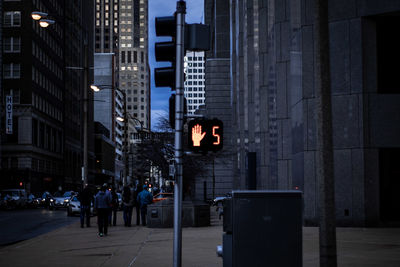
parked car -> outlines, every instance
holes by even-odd
[[[50,210],[54,209],[63,208],[67,208],[67,205],[70,200],[71,196],[73,196],[77,194],[73,191],[67,191],[63,194],[59,193],[61,192],[56,192],[53,197],[53,198],[50,199],[50,204],[49,208]]]
[[[172,193],[159,193],[153,196],[153,203],[155,203],[165,200],[169,198],[173,198],[174,194]]]
[[[78,214],[80,214],[81,209],[80,202],[77,196],[78,195],[73,195],[69,200],[67,206],[67,216],[72,216]],[[91,207],[91,209],[90,209],[92,217],[94,215],[93,204],[92,202]]]
[[[5,189],[7,190],[2,190],[1,193],[3,200],[3,205],[4,205],[6,209],[23,208],[27,207],[27,202],[28,198],[25,190],[23,189]]]
[[[64,203],[67,204],[68,204],[68,201],[69,203],[71,197],[73,196],[77,196],[77,193],[74,191],[66,191],[63,195],[64,199]]]
[[[226,199],[231,198],[231,193],[227,193],[226,195],[222,196],[218,196],[214,198],[211,202],[211,205],[214,206],[222,206],[223,201]]]
[[[40,206],[41,202],[41,198],[38,193],[32,194],[34,193],[31,193],[28,195],[27,206],[31,208],[36,208]]]
[[[49,208],[50,206],[50,199],[54,198],[53,197],[48,191],[46,191],[42,194],[41,199],[41,204],[39,204],[43,207]]]

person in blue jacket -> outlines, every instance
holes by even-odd
[[[99,236],[102,237],[103,235],[107,235],[108,223],[108,218],[109,210],[111,206],[112,199],[111,194],[107,189],[107,184],[104,184],[101,188],[101,189],[97,194],[95,198],[95,208],[97,211],[98,218],[98,222]]]
[[[140,207],[141,217],[143,227],[144,226],[146,226],[146,222],[147,206],[153,202],[153,197],[151,193],[147,190],[147,185],[143,185],[143,190],[138,194],[137,198],[137,202]]]

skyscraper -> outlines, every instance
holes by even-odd
[[[126,103],[127,116],[129,120],[128,125],[128,136],[132,136],[132,133],[137,132],[137,126],[142,125],[145,129],[150,129],[150,74],[148,60],[148,5],[147,1],[141,0],[96,0],[95,31],[95,49],[97,53],[114,53],[115,57],[114,74],[113,86],[124,92],[126,99],[122,101]],[[131,141],[127,143],[123,142],[123,149],[128,152]],[[123,133],[117,123],[116,134]],[[117,158],[121,154],[117,145]],[[116,95],[115,99],[121,98],[121,95]],[[128,140],[124,138],[116,138],[119,140]],[[121,103],[115,103],[116,106]],[[118,166],[116,170],[118,173]]]
[[[119,33],[118,42],[119,50],[118,63],[119,71],[118,80],[119,88],[125,92],[127,97],[127,112],[142,123],[145,128],[150,128],[150,79],[148,59],[148,1],[140,0],[121,0],[119,3]],[[130,128],[128,134],[132,132]]]
[[[304,198],[304,222],[311,224],[319,224],[319,202],[321,198],[319,167],[319,155],[316,112],[319,98],[315,77],[316,61],[314,13],[312,6],[301,0],[289,1],[249,1],[235,0],[227,1],[205,0],[205,20],[211,25],[213,48],[211,52],[207,52],[206,71],[206,113],[224,117],[230,111],[230,123],[223,124],[230,134],[224,141],[230,141],[233,164],[224,168],[232,167],[231,178],[233,189],[302,190]],[[356,226],[388,224],[400,221],[399,195],[396,190],[399,186],[398,178],[400,156],[400,99],[399,94],[400,82],[396,75],[397,69],[392,67],[400,60],[400,53],[393,34],[400,25],[400,1],[373,1],[347,2],[331,1],[329,7],[329,43],[331,86],[333,158],[335,186],[336,221],[339,225]],[[217,185],[222,180],[216,171],[215,180]]]
[[[81,172],[83,153],[83,103],[87,101],[89,108],[88,131],[93,130],[90,108],[92,102],[90,93],[87,99],[83,99],[83,93],[87,88],[85,81],[91,80],[89,68],[84,71],[85,59],[91,64],[93,52],[90,48],[92,44],[92,35],[93,15],[91,7],[92,1],[57,1],[36,0],[32,1],[2,1],[3,28],[2,37],[4,45],[2,49],[3,56],[2,103],[7,95],[12,102],[10,126],[6,135],[3,123],[1,127],[1,160],[0,187],[10,187],[21,186],[29,191],[56,190],[60,185],[63,189],[77,189],[81,184]],[[56,22],[47,28],[40,28],[38,21],[33,21],[30,15],[33,11],[45,12]],[[93,167],[94,158],[89,158],[89,166]],[[89,151],[93,151],[93,142],[89,142]]]
[[[185,58],[185,67],[186,77],[184,85],[185,97],[187,101],[187,110],[188,114],[194,114],[197,109],[202,105],[204,105],[205,101],[205,61],[204,52],[197,52],[187,51]]]

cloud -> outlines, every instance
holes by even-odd
[[[157,109],[152,109],[151,112],[151,126],[152,130],[156,130],[156,127],[158,123],[160,118],[165,117],[163,118],[168,118],[168,114],[169,115],[167,110]]]

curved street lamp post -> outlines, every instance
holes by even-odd
[[[115,117],[119,121],[124,122],[124,142],[125,144],[123,150],[123,160],[125,165],[124,170],[123,184],[124,186],[128,184],[127,178],[129,173],[128,168],[129,168],[128,147],[128,131],[129,121],[128,123],[129,118],[136,121],[140,123],[141,127],[143,130],[143,126],[142,122],[127,112],[127,104],[126,93],[122,90],[118,88],[111,85],[91,85],[90,88],[95,92],[99,92],[99,91],[108,89],[109,90],[116,91],[120,92],[123,96],[124,105],[124,109],[123,118],[119,117]]]

